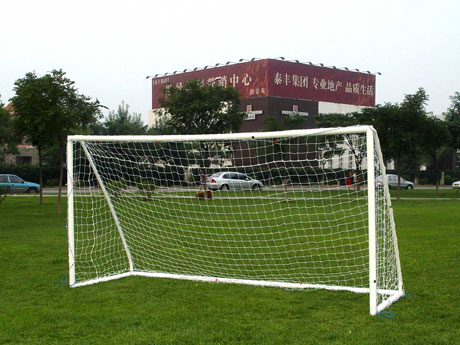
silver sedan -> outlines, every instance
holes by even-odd
[[[210,176],[207,187],[212,190],[259,190],[264,187],[263,183],[244,174],[236,172],[220,172],[214,174]]]

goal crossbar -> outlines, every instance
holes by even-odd
[[[109,142],[115,141],[124,142],[176,142],[199,141],[218,141],[231,140],[254,139],[286,138],[290,137],[324,135],[329,135],[355,133],[365,133],[373,129],[373,126],[363,125],[357,126],[342,127],[330,128],[324,128],[280,131],[260,132],[230,133],[220,134],[177,135],[91,135],[74,135],[68,136],[68,140],[73,141],[86,141]]]

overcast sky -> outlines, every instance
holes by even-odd
[[[403,0],[365,1],[249,0],[215,1],[195,0],[143,1],[129,0],[123,1],[5,0],[0,2],[0,98],[5,104],[13,95],[14,82],[32,70],[41,75],[55,69],[63,69],[83,94],[99,100],[112,111],[123,101],[147,123],[148,111],[151,106],[151,83],[145,76],[248,58],[276,58],[281,56],[290,59],[382,73],[376,80],[376,101],[380,104],[387,102],[401,102],[406,94],[415,93],[419,87],[425,88],[430,98],[427,110],[441,115],[450,105],[449,96],[460,90],[460,0],[416,1]]]

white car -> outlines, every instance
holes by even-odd
[[[387,177],[389,189],[396,189],[398,184],[398,176],[394,174],[387,174]],[[400,182],[400,188],[403,189],[414,189],[414,183],[406,180],[405,179],[401,177]],[[383,181],[382,176],[378,176],[376,179],[377,186],[379,187],[383,186]]]
[[[264,187],[263,183],[244,174],[236,172],[221,172],[211,175],[208,181],[207,187],[212,190],[259,190]]]
[[[460,181],[455,181],[457,182],[453,182],[452,187],[454,189],[460,189]]]

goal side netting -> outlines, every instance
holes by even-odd
[[[69,285],[76,287],[133,275],[269,286],[297,289],[317,288],[368,293],[370,297],[370,313],[374,315],[404,295],[395,228],[383,160],[376,131],[368,125],[342,128],[208,135],[140,136],[69,136],[67,145],[68,199]]]

